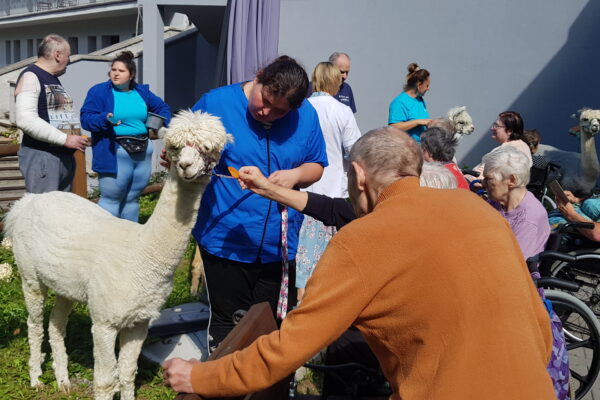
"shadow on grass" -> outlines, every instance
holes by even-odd
[[[70,363],[76,363],[87,368],[92,369],[94,364],[93,357],[93,340],[91,332],[92,321],[87,313],[82,313],[77,309],[70,315],[67,327],[67,332],[65,342]],[[50,352],[49,345],[47,345]]]

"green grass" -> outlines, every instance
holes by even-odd
[[[88,310],[85,305],[78,304],[70,315],[65,343],[69,357],[69,372],[73,390],[68,394],[58,392],[51,364],[50,348],[46,338],[43,349],[46,354],[41,380],[46,384],[45,391],[37,392],[29,386],[28,364],[29,350],[26,325],[27,313],[21,289],[21,281],[10,250],[0,248],[0,263],[10,263],[13,267],[14,275],[9,282],[0,282],[0,372],[0,399],[11,399],[75,400],[92,399],[93,364],[91,326]],[[139,368],[136,380],[137,400],[169,400],[175,398],[175,392],[163,385],[159,366],[140,356],[138,364]],[[197,300],[189,294],[189,263],[195,251],[191,240],[186,254],[175,274],[173,291],[164,307],[169,307]],[[145,222],[155,207],[158,194],[151,194],[140,199],[140,219]],[[45,307],[45,326],[55,299],[50,292]]]

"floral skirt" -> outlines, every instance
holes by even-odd
[[[305,216],[299,235],[299,242],[296,257],[296,288],[305,288],[306,284],[321,256],[324,252],[330,240],[336,232],[336,228],[332,227],[326,226],[321,222],[309,216]]]

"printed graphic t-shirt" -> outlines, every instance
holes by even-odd
[[[31,72],[35,74],[40,83],[41,90],[38,102],[38,116],[56,128],[66,133],[77,132],[80,128],[80,123],[79,118],[74,109],[73,100],[66,92],[58,78],[39,67],[33,64],[22,70],[17,82],[25,72]],[[22,144],[29,147],[44,150],[52,151],[73,152],[74,150],[44,142],[25,134],[23,138]]]

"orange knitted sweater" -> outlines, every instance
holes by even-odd
[[[487,399],[556,399],[547,369],[552,342],[549,318],[529,275],[519,247],[507,223],[492,207],[468,191],[420,188],[418,178],[404,178],[386,187],[372,213],[347,225],[332,240],[307,285],[305,297],[300,307],[289,314],[279,330],[259,338],[249,347],[218,360],[194,365],[192,372],[192,381],[195,392],[207,397],[233,396],[256,391],[269,386],[287,376],[353,324],[362,332],[378,359],[393,389],[392,399]]]

